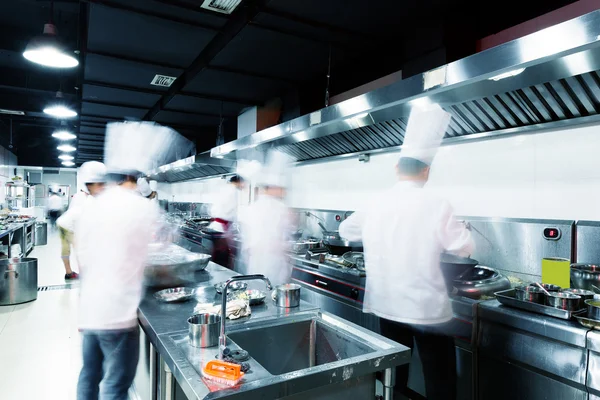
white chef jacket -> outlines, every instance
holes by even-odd
[[[92,201],[86,202],[83,210],[75,225],[75,248],[80,267],[80,311],[79,328],[86,330],[126,329],[137,326],[137,309],[142,297],[144,277],[143,273],[148,252],[148,246],[152,239],[158,219],[159,211],[155,204],[140,196],[137,192],[117,186],[106,190]]]
[[[217,201],[212,205],[210,213],[212,218],[216,218],[224,220],[224,221],[233,222],[237,219],[238,197],[239,190],[232,184],[227,184],[226,186],[219,195]],[[207,228],[221,232],[225,232],[225,226],[221,223],[214,221]]]
[[[61,198],[57,195],[53,195],[48,196],[47,205],[47,209],[53,211],[62,210],[63,206],[63,202]]]
[[[60,217],[57,220],[57,225],[66,230],[72,232],[74,231],[75,220],[77,219],[81,212],[87,199],[92,197],[90,195],[82,191],[80,191],[72,197],[68,210]]]
[[[289,210],[282,200],[271,196],[262,195],[246,209],[240,219],[242,238],[242,254],[246,262],[246,269],[248,274],[264,274],[274,286],[290,282],[292,269],[286,252],[288,243],[287,238],[291,230],[291,222]]]
[[[400,182],[392,188],[376,198],[365,211],[355,213],[342,223],[339,230],[341,236],[352,241],[362,240],[365,251],[365,262],[367,273],[363,311],[390,320],[403,323],[429,325],[447,322],[452,318],[452,311],[444,279],[440,267],[440,255],[444,250],[459,255],[469,255],[473,250],[474,246],[470,233],[465,226],[454,218],[452,207],[448,202],[414,182]]]

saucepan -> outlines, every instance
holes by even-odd
[[[195,347],[205,348],[210,347],[217,346],[219,338],[219,332],[221,317],[216,314],[206,313],[204,314],[198,314],[191,316],[188,320],[189,331],[188,336],[190,344]]]
[[[539,304],[545,304],[545,298],[546,296],[543,290],[538,287],[530,286],[521,286],[515,288],[515,296],[518,300],[527,301]]]
[[[569,293],[559,292],[549,292],[549,295],[546,295],[546,304],[549,306],[560,309],[570,311],[576,311],[581,309],[581,297],[577,295]]]

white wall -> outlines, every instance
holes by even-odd
[[[451,201],[458,215],[477,216],[600,220],[600,125],[590,125],[567,129],[542,131],[532,134],[444,146],[440,150],[433,165],[429,186]],[[394,167],[400,153],[396,152],[372,156],[369,163],[359,163],[356,157],[323,163],[305,164],[294,169],[293,184],[289,194],[289,206],[303,208],[356,210],[362,208],[373,195],[396,183]],[[214,179],[159,185],[159,198],[168,198],[163,194],[168,193],[170,201],[212,203],[226,181],[220,178]]]
[[[569,129],[542,131],[535,134],[444,146],[440,150],[433,166],[429,185],[452,202],[458,215],[481,216],[576,219],[600,220],[600,124]],[[399,152],[372,156],[369,163],[359,163],[355,158],[326,163],[309,164],[295,168],[290,200],[291,207],[356,210],[362,208],[373,194],[392,186],[395,181],[394,168]]]

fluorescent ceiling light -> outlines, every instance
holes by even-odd
[[[62,154],[58,156],[59,159],[65,161],[71,161],[75,158],[73,156],[65,154]]]
[[[52,135],[53,137],[63,141],[72,140],[76,138],[76,135],[66,130],[62,130],[52,133]]]
[[[66,51],[58,39],[56,28],[53,24],[45,24],[44,27],[43,35],[35,37],[29,42],[23,54],[26,59],[32,62],[45,66],[55,68],[72,68],[79,65],[79,61],[72,55]]]
[[[5,109],[0,109],[0,114],[17,115],[25,115],[25,113],[24,111]]]
[[[57,149],[60,151],[67,152],[71,152],[76,151],[76,148],[72,146],[68,145],[62,145],[57,147]]]
[[[44,108],[43,112],[52,116],[59,118],[72,118],[76,116],[77,116],[77,112],[76,112],[65,106],[61,105],[53,105],[55,106],[51,106]]]
[[[489,78],[489,80],[498,81],[502,79],[513,77],[520,74],[524,72],[525,68],[519,68],[521,69],[517,69],[501,74],[497,75],[493,77]]]
[[[75,165],[75,163],[71,161],[64,161],[63,160],[62,165],[67,167],[71,167]]]

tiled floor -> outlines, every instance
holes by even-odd
[[[37,301],[13,306],[0,307],[0,399],[7,400],[60,399],[75,400],[77,376],[81,367],[81,342],[77,327],[78,289],[39,291]],[[60,257],[60,241],[57,234],[49,234],[48,245],[36,247],[29,257],[38,258],[38,286],[47,286],[64,284],[64,270]]]

